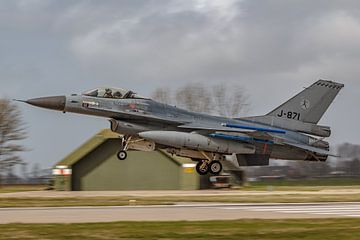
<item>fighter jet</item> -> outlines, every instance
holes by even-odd
[[[121,160],[127,159],[127,150],[153,151],[160,148],[171,154],[189,158],[197,162],[196,169],[200,175],[211,174],[219,174],[222,170],[222,163],[228,155],[235,156],[239,166],[260,166],[269,165],[269,159],[299,160],[308,161],[326,161],[328,157],[333,155],[329,152],[329,143],[324,139],[331,136],[331,127],[318,125],[319,121],[344,85],[333,81],[319,80],[266,115],[240,118],[228,118],[192,112],[152,100],[125,89],[105,87],[87,91],[80,95],[46,97],[30,99],[23,102],[39,107],[64,112],[69,112],[104,117],[110,120],[110,129],[114,132],[121,134],[122,139],[117,156]]]

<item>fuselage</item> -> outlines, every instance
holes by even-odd
[[[179,125],[190,123],[197,123],[205,125],[221,124],[225,123],[230,124],[239,124],[243,126],[249,126],[261,128],[274,128],[265,124],[250,122],[243,119],[236,119],[210,115],[206,114],[192,112],[169,105],[157,102],[150,99],[137,98],[121,99],[112,99],[92,97],[80,95],[67,96],[63,112],[69,112],[108,118],[112,119],[112,130],[127,135],[137,135],[141,132],[148,131],[166,131],[193,132],[194,130],[178,128]],[[281,142],[272,144],[272,149],[271,158],[277,159],[304,160],[311,158],[308,154],[303,151],[292,149],[283,145],[282,147]],[[307,135],[286,129],[284,134],[271,133],[279,139],[285,139],[288,141],[300,142],[304,144],[311,144],[315,142],[314,138]],[[138,116],[143,116],[150,117],[151,120],[146,120],[133,116],[134,112]],[[261,147],[262,143],[257,145]]]
[[[189,111],[148,99],[140,96],[134,92],[125,89],[104,87],[93,89],[80,95],[62,96],[29,99],[23,102],[39,107],[65,112],[69,112],[108,118],[111,124],[111,130],[122,135],[122,139],[117,156],[119,160],[125,160],[127,156],[126,150],[153,151],[158,148],[177,155],[190,158],[197,162],[196,167],[197,172],[203,175],[208,173],[219,174],[222,170],[221,161],[225,159],[228,154],[235,156],[239,166],[255,166],[268,165],[270,158],[276,159],[295,160],[326,161],[327,157],[333,155],[329,151],[329,143],[323,140],[331,135],[331,127],[318,125],[319,121],[345,84],[324,80],[319,80],[266,115],[241,118],[229,118]]]

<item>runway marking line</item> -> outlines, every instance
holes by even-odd
[[[221,207],[218,209],[229,210],[243,210],[259,212],[274,212],[290,214],[306,214],[329,215],[338,215],[346,217],[360,217],[360,204],[352,204],[344,203],[346,204],[320,205],[309,205],[301,206],[297,205],[287,206],[251,206],[225,207]]]

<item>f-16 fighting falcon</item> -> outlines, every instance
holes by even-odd
[[[179,108],[161,103],[139,95],[134,92],[119,88],[99,88],[88,91],[80,95],[46,97],[30,99],[23,102],[39,107],[55,110],[104,117],[110,119],[111,131],[122,134],[122,142],[117,155],[120,160],[126,160],[128,150],[153,151],[157,149],[163,149],[172,154],[190,158],[197,162],[196,169],[199,174],[204,175],[208,173],[219,174],[222,170],[222,163],[229,154],[235,156],[239,166],[254,166],[269,165],[269,159],[297,160],[312,161],[326,161],[328,156],[332,156],[329,151],[329,143],[323,140],[331,135],[330,127],[318,125],[319,121],[344,85],[339,83],[323,80],[319,80],[301,92],[266,115],[240,118],[228,118],[187,111]]]

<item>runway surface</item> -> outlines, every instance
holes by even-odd
[[[41,197],[39,198],[52,197],[64,198],[79,197],[122,197],[126,196],[139,197],[165,197],[174,196],[174,197],[189,196],[255,196],[284,195],[290,195],[297,194],[314,196],[335,195],[351,195],[360,194],[360,188],[354,188],[332,187],[331,189],[324,188],[326,189],[315,191],[268,191],[224,190],[200,190],[178,191],[174,190],[148,191],[36,191],[22,192],[0,193],[0,198],[19,198],[30,197],[34,198]]]
[[[343,218],[347,217],[360,218],[360,203],[323,203],[319,204],[315,203],[305,204],[221,204],[206,203],[163,206],[122,206],[100,207],[54,207],[32,208],[0,208],[0,224],[13,223],[78,223],[101,222],[126,221],[190,221],[213,220],[261,219],[283,219],[306,218]]]

